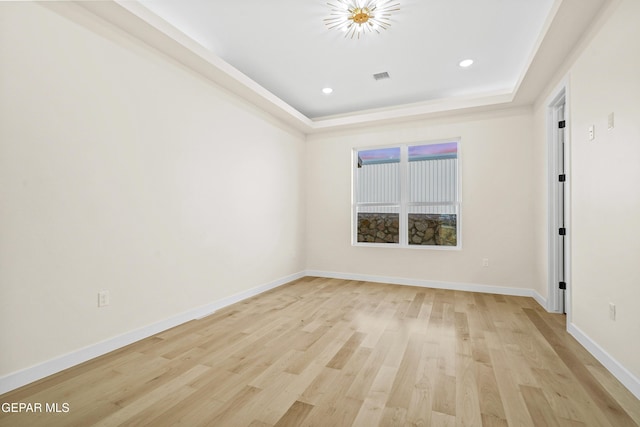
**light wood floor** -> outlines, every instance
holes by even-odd
[[[319,278],[305,278],[162,333],[0,397],[0,402],[53,402],[69,404],[69,413],[12,414],[0,413],[0,426],[112,426],[116,425],[187,426],[377,426],[640,426],[640,403],[565,331],[564,316],[547,314],[533,299]]]

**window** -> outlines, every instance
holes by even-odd
[[[458,140],[443,142],[411,144],[377,148],[354,150],[353,199],[353,244],[358,245],[368,245],[414,247],[460,248],[460,185],[459,172],[460,144]]]

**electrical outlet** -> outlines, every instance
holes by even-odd
[[[595,127],[596,126],[592,125],[588,128],[588,138],[591,142],[592,141],[595,139]]]
[[[608,116],[608,130],[612,130],[613,129],[615,124],[614,121],[614,114],[612,111]]]
[[[616,307],[614,303],[609,303],[609,314],[610,320],[616,321]]]
[[[110,298],[109,291],[107,290],[103,290],[98,292],[98,307],[101,307],[108,306],[110,302]]]
[[[482,261],[482,266],[485,267],[489,267],[489,259],[487,258],[483,258]]]

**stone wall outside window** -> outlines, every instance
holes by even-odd
[[[457,245],[457,216],[453,214],[408,214],[408,245],[453,246]],[[358,213],[358,230],[357,239],[359,243],[399,243],[399,213]]]

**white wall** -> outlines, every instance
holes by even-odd
[[[0,2],[0,243],[0,377],[257,286],[304,270],[304,206],[303,183],[304,136],[279,124],[223,90],[70,4],[42,6],[31,2]],[[111,306],[97,308],[97,291],[110,290]]]
[[[547,162],[546,107],[557,88],[566,83],[569,96],[570,159],[569,180],[571,184],[570,204],[571,277],[570,324],[568,329],[636,394],[640,397],[640,344],[636,338],[640,336],[640,266],[640,226],[637,220],[640,216],[640,120],[640,32],[636,18],[640,13],[640,3],[635,0],[617,0],[601,13],[601,18],[583,38],[581,43],[538,99],[534,111],[534,163],[544,166]],[[538,210],[541,214],[537,226],[541,237],[546,229],[547,195],[538,190]],[[546,274],[547,238],[536,242],[538,257],[537,274]],[[541,190],[547,186],[546,169],[536,168],[535,187]],[[617,314],[615,322],[609,319],[609,302],[616,303]],[[615,116],[615,129],[607,131],[607,117],[612,111]],[[595,124],[595,141],[588,141],[588,127]]]
[[[572,149],[571,162],[572,186],[572,318],[574,325],[629,370],[636,378],[640,378],[640,240],[640,29],[638,22],[640,3],[636,0],[624,0],[575,63],[570,72]],[[616,303],[617,317],[615,321],[609,319],[609,302]],[[615,129],[607,131],[607,115],[615,113]],[[587,128],[595,124],[595,141],[587,141]]]
[[[547,138],[547,113],[546,106],[541,104],[534,112],[533,121],[534,119],[532,156],[530,161],[535,167],[533,168],[531,201],[533,205],[534,221],[532,225],[534,229],[534,239],[533,274],[535,278],[534,289],[549,302],[548,287],[548,255],[549,251],[548,242],[548,211],[549,207],[548,200],[548,161]]]
[[[307,233],[307,269],[328,272],[382,276],[419,280],[530,289],[537,288],[533,274],[534,238],[534,224],[533,202],[530,196],[533,189],[532,136],[532,112],[526,109],[472,116],[462,116],[330,134],[308,136],[306,164],[308,176]],[[454,137],[461,137],[462,199],[462,251],[365,247],[351,246],[351,152],[354,147],[368,147],[390,144],[439,140]],[[489,258],[490,267],[482,267],[482,258]]]

